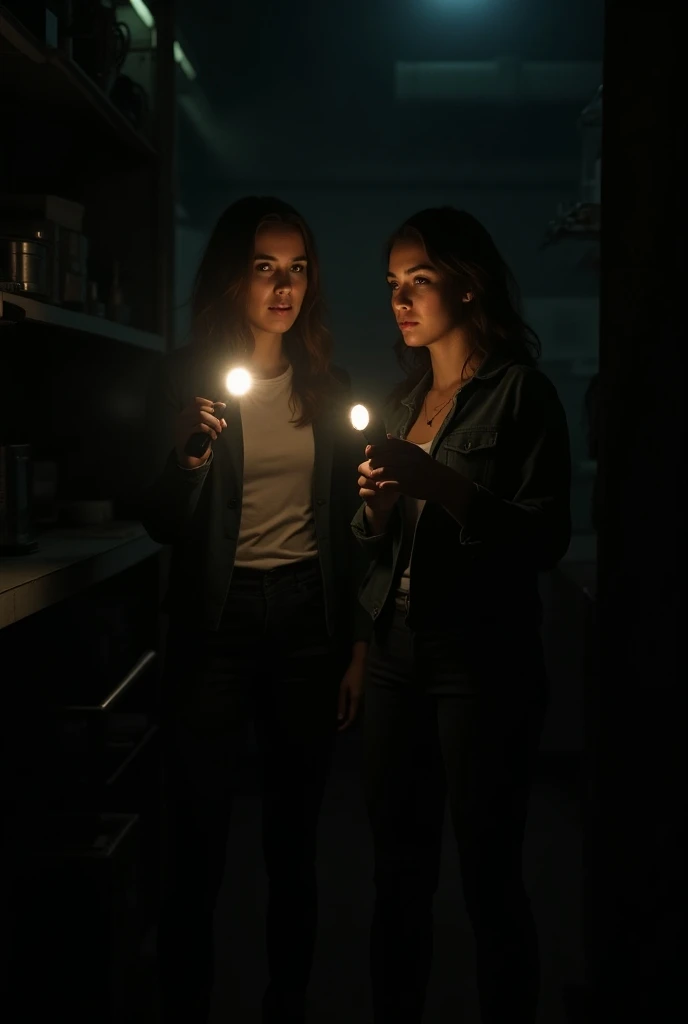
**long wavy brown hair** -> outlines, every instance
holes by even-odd
[[[541,351],[539,338],[523,317],[520,293],[516,281],[486,228],[474,217],[465,211],[446,206],[425,209],[407,219],[390,238],[387,245],[387,259],[395,243],[408,240],[421,241],[432,263],[445,274],[449,282],[450,294],[456,301],[457,318],[468,328],[471,346],[464,368],[468,366],[476,355],[483,357],[492,351],[499,350],[520,364],[535,366]],[[429,349],[407,347],[402,337],[393,346],[398,360],[407,377],[391,392],[393,400],[403,396],[416,386],[431,367]],[[471,303],[462,303],[462,297],[469,291],[473,297]]]
[[[301,309],[293,326],[283,337],[284,351],[292,367],[292,410],[298,413],[296,426],[305,426],[313,422],[320,412],[334,378],[331,369],[332,340],[324,322],[324,306],[321,295],[318,257],[312,233],[305,220],[292,206],[274,197],[248,196],[235,202],[227,208],[217,221],[197,271],[192,295],[191,342],[218,352],[246,356],[253,352],[254,341],[247,316],[247,298],[255,248],[256,233],[263,224],[277,221],[294,226],[302,233],[308,263],[306,291]]]

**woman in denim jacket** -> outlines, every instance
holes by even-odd
[[[437,887],[445,800],[447,796],[458,850],[464,897],[476,940],[478,983],[483,1024],[535,1024],[539,981],[537,935],[522,877],[521,856],[532,767],[542,727],[547,692],[540,636],[538,573],[552,568],[567,550],[570,537],[570,456],[566,418],[552,383],[535,368],[539,342],[520,314],[514,280],[485,228],[467,213],[445,208],[426,210],[410,218],[390,240],[388,272],[392,310],[401,332],[399,352],[408,377],[394,392],[386,408],[387,443],[367,448],[358,483],[363,503],[353,522],[353,531],[372,559],[359,599],[376,624],[368,662],[365,717],[367,794],[374,839],[376,896],[371,953],[376,1024],[420,1024],[431,963],[433,897]]]

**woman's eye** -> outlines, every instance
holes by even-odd
[[[299,273],[304,273],[306,269],[304,265],[298,264],[296,264],[292,266],[292,272]]]
[[[413,280],[415,284],[425,284],[430,283],[428,278],[423,277],[417,277]]]
[[[390,281],[387,282],[389,288],[393,291],[395,290],[397,286],[396,282]]]
[[[261,264],[256,266],[255,270],[260,271],[269,271],[271,268],[269,264]]]

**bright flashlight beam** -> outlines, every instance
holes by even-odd
[[[251,376],[248,371],[242,368],[234,368],[227,374],[226,381],[226,386],[229,393],[235,396],[241,396],[245,394],[250,390],[252,381]]]
[[[369,423],[369,414],[365,406],[359,404],[352,407],[350,415],[352,426],[359,431],[365,430]]]

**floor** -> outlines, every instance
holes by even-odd
[[[311,989],[310,1024],[371,1024],[367,963],[368,925],[372,896],[371,848],[358,775],[360,737],[355,731],[340,738],[322,819],[321,834],[321,913],[320,936]],[[579,1021],[577,987],[582,980],[581,927],[581,837],[575,788],[558,772],[543,766],[533,794],[525,855],[526,875],[541,935],[543,978],[540,1024],[570,1024]],[[259,804],[249,757],[233,823],[226,878],[217,913],[217,981],[210,1024],[258,1024],[260,998],[265,981],[263,930],[265,887],[259,841]],[[426,1016],[427,1024],[479,1024],[473,973],[473,942],[464,909],[451,838],[447,829],[441,885],[436,904],[436,954]]]

